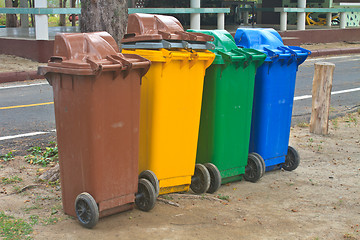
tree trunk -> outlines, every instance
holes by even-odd
[[[127,27],[128,16],[127,9],[128,9],[126,0],[81,0],[81,11],[80,26],[81,32],[85,32],[106,31],[113,37],[118,44],[120,44],[120,41],[124,35]]]
[[[29,26],[29,18],[28,14],[20,14],[20,17],[21,27],[28,28]],[[28,8],[28,0],[20,0],[20,7],[24,8]]]
[[[66,26],[66,15],[64,14],[60,14],[60,26]],[[62,8],[66,8],[66,4],[67,0],[59,0],[59,7]]]
[[[6,27],[17,27],[17,18],[16,14],[6,14]],[[5,0],[5,7],[10,7],[10,8],[14,7],[15,3],[14,4],[12,0]],[[15,1],[16,3],[18,2],[16,1]]]
[[[72,21],[72,26],[76,26],[76,15],[74,14],[72,14],[72,19],[71,23]],[[76,0],[71,0],[71,8],[75,8],[76,6]]]

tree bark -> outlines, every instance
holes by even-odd
[[[72,26],[76,26],[76,15],[74,14],[72,14]],[[75,8],[76,6],[76,0],[71,0],[71,8]]]
[[[81,32],[86,32],[107,31],[115,40],[119,45],[121,40],[125,33],[127,26],[128,16],[127,9],[128,9],[126,0],[81,0],[81,11],[80,26]]]
[[[20,14],[21,27],[28,28],[29,26],[29,18],[28,14]],[[20,0],[20,7],[24,8],[28,8],[28,0]]]
[[[19,26],[17,24],[17,18],[16,14],[6,14],[6,27],[15,27]],[[13,4],[13,1],[11,0],[5,0],[5,7],[11,7],[9,8],[16,7],[17,7],[17,2],[16,0]]]
[[[63,26],[67,25],[66,24],[66,15],[64,14],[60,14],[60,24],[58,25]],[[66,8],[66,1],[68,0],[59,0],[59,8]]]

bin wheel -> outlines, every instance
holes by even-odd
[[[142,171],[139,175],[139,179],[143,178],[149,180],[150,182],[153,186],[155,190],[156,198],[158,197],[160,188],[159,187],[159,182],[157,177],[154,172],[153,172],[150,170],[144,170],[146,171]]]
[[[201,164],[196,164],[195,166],[195,170],[194,175],[192,178],[190,187],[193,192],[197,194],[205,193],[209,188],[210,184],[210,176],[209,172],[205,166]]]
[[[85,192],[78,195],[75,201],[75,211],[79,221],[82,226],[90,229],[90,228],[94,227],[97,223],[99,218],[99,212],[97,204],[94,198],[88,193]]]
[[[153,186],[150,181],[144,178],[140,178],[138,184],[138,191],[135,198],[135,203],[138,208],[139,209],[143,211],[149,211],[154,208],[156,200],[156,195],[155,190]]]
[[[260,159],[257,155],[250,153],[248,156],[248,164],[245,169],[244,179],[247,181],[254,182],[256,182],[261,178],[263,170],[263,166],[261,162],[262,161],[263,161],[261,157]]]
[[[285,163],[282,166],[283,169],[287,171],[292,171],[296,169],[299,166],[300,162],[300,158],[299,154],[296,149],[290,146],[288,146],[288,151],[285,159]]]
[[[259,154],[255,152],[253,152],[249,154],[252,154],[259,158],[261,161],[260,161],[262,165],[262,173],[261,177],[263,176],[266,170],[266,167],[265,162],[260,154]]]
[[[216,166],[214,164],[210,163],[205,163],[204,165],[207,169],[210,175],[210,185],[207,191],[207,193],[214,193],[220,188],[221,184],[221,176],[220,172]]]

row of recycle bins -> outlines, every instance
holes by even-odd
[[[129,14],[127,33],[122,41],[122,53],[113,39],[107,32],[87,33],[63,33],[56,35],[53,55],[46,66],[38,68],[40,73],[44,74],[53,88],[57,137],[60,159],[62,198],[65,213],[76,217],[84,227],[91,228],[97,224],[99,218],[133,208],[134,204],[141,210],[148,211],[153,208],[158,195],[191,190],[195,193],[215,193],[222,184],[243,179],[252,182],[258,181],[266,171],[282,168],[289,171],[296,169],[300,160],[297,150],[288,145],[297,68],[311,52],[302,48],[284,46],[280,36],[274,29],[238,29],[234,38],[225,30],[190,30],[186,32],[175,17],[145,14]]]

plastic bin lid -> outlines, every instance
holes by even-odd
[[[283,42],[280,35],[273,29],[255,28],[247,28],[241,29],[243,28],[238,28],[236,32],[234,37],[236,45],[239,46],[246,48],[252,48],[260,50],[266,50],[263,48],[276,49],[281,46],[284,46]]]
[[[212,41],[213,37],[204,34],[198,33],[189,33],[185,32],[180,22],[174,17],[170,16],[161,15],[145,14],[135,13],[129,15],[128,19],[128,23],[127,32],[122,40],[122,43],[144,41],[172,40],[176,40],[195,41],[201,42]]]
[[[249,48],[253,48],[263,52],[267,54],[267,61],[283,60],[292,61],[296,60],[298,65],[305,61],[305,60],[311,53],[310,51],[303,48],[290,46],[290,47],[284,45],[280,35],[274,29],[268,28],[238,28],[235,34],[235,42],[238,47]]]
[[[255,50],[245,49],[239,49],[236,45],[232,36],[228,31],[224,30],[193,30],[191,29],[187,32],[199,32],[205,34],[210,35],[214,37],[214,41],[215,49],[211,50],[217,55],[213,63],[216,64],[223,64],[226,62],[230,62],[245,61],[249,62],[250,60],[263,62],[265,58],[265,54]]]
[[[129,71],[133,68],[143,68],[145,71],[144,75],[150,66],[150,61],[139,56],[135,55],[125,55],[121,54],[114,39],[106,32],[97,32],[93,33],[59,33],[55,36],[54,49],[54,55],[50,59],[47,67],[39,67],[39,74],[44,75],[49,72],[54,72],[77,75],[98,75],[103,71],[117,71],[122,70]]]

